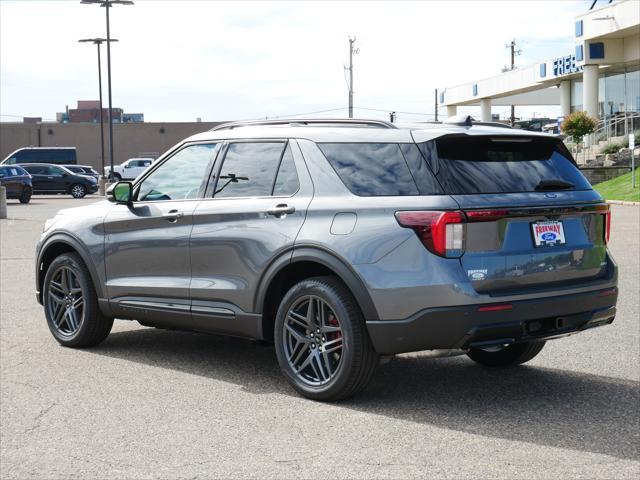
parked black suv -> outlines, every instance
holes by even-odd
[[[33,194],[55,194],[66,193],[71,195],[75,198],[82,198],[87,194],[95,193],[98,189],[97,180],[93,177],[85,175],[79,175],[72,172],[62,166],[45,164],[21,164],[20,166],[26,170],[32,176]]]

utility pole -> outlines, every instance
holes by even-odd
[[[103,99],[102,92],[101,56],[101,44],[108,41],[104,38],[90,38],[78,40],[79,43],[94,43],[97,47],[98,69],[99,101],[100,117],[100,137],[101,153],[100,188],[104,190],[104,182],[101,180],[104,178],[105,162],[104,135]],[[117,42],[117,39],[109,39],[110,42]],[[104,192],[100,191],[102,195]]]
[[[109,108],[108,116],[109,126],[109,158],[110,162],[109,181],[114,182],[114,148],[113,133],[112,100],[111,64],[110,43],[111,45],[109,10],[114,5],[132,5],[135,3],[130,0],[81,0],[80,4],[95,4],[99,5],[105,9],[106,17],[106,27],[107,59],[108,108]]]
[[[435,118],[435,122],[438,122],[438,90],[436,87],[435,91],[434,102]]]
[[[349,118],[353,118],[353,60],[353,56],[359,52],[359,49],[353,48],[356,41],[356,36],[348,38],[349,42],[349,66],[346,68],[349,72],[349,87],[348,110],[348,114]]]
[[[523,52],[520,49],[516,50],[516,42],[514,38],[510,43],[505,46],[505,47],[510,49],[510,57],[511,61],[510,68],[503,68],[503,72],[512,70],[516,69],[515,62],[515,56],[520,54]],[[515,109],[514,105],[511,105],[511,109],[510,124],[513,127],[515,123]]]

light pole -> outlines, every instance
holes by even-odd
[[[108,100],[109,140],[109,156],[110,164],[109,181],[113,182],[114,165],[113,146],[113,129],[112,106],[111,66],[110,47],[111,39],[110,34],[109,10],[113,4],[131,5],[135,2],[128,0],[81,0],[81,4],[97,4],[105,8],[106,14],[106,31],[107,37],[106,41],[107,45],[107,72],[108,94]]]
[[[103,38],[90,38],[88,39],[82,39],[77,41],[81,43],[92,43],[97,46],[98,62],[98,72],[99,94],[100,123],[100,135],[101,157],[101,163],[100,178],[104,176],[105,161],[104,150],[104,130],[102,93],[101,72],[101,44],[108,41]],[[108,42],[117,42],[117,39],[109,39]]]

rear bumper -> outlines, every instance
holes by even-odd
[[[496,304],[473,305],[426,309],[407,319],[391,321],[367,321],[367,327],[376,351],[381,354],[390,354],[424,350],[479,348],[494,345],[555,338],[572,334],[594,327],[610,324],[615,318],[618,289],[614,287],[583,293],[538,299]],[[506,309],[502,310],[485,310],[493,306]]]

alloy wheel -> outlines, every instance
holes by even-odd
[[[340,366],[343,353],[343,336],[340,321],[329,304],[319,297],[311,295],[307,295],[298,299],[289,310],[285,319],[283,333],[284,352],[288,363],[295,375],[306,384],[317,386],[329,382],[336,374]]]
[[[48,285],[48,289],[46,299],[49,316],[54,326],[59,333],[65,336],[73,336],[80,328],[84,319],[84,297],[77,274],[70,268],[66,266],[62,266],[57,269],[52,276]]]
[[[73,197],[76,198],[82,198],[85,194],[86,190],[85,189],[82,185],[74,185],[72,188],[71,192]]]

